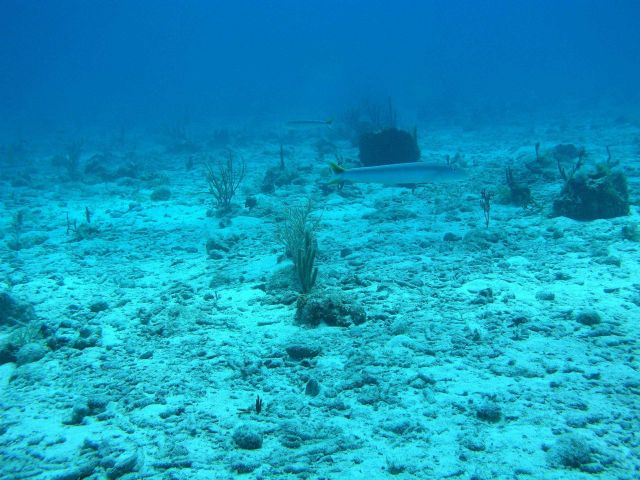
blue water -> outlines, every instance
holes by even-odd
[[[0,0],[0,480],[403,479],[636,480],[640,473],[640,3],[634,0],[369,0],[159,1],[141,0]]]
[[[239,2],[201,1],[175,2],[90,2],[78,1],[32,2],[7,0],[2,2],[0,58],[3,74],[0,78],[2,123],[27,128],[45,119],[57,123],[144,122],[189,111],[194,118],[264,116],[293,111],[330,115],[353,98],[393,96],[399,106],[427,117],[487,105],[497,109],[514,103],[530,110],[605,100],[628,107],[637,106],[640,75],[640,5],[634,1],[467,1],[389,2],[381,1]]]

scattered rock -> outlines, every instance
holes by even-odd
[[[58,471],[54,473],[48,478],[51,480],[77,480],[91,477],[99,465],[98,459],[90,459],[88,460],[80,460],[78,465],[72,466],[62,471]]]
[[[230,247],[223,242],[222,240],[214,238],[209,238],[206,243],[206,251],[209,259],[218,260],[225,258],[227,253],[230,251]]]
[[[350,248],[346,247],[340,250],[340,257],[343,258],[348,256],[352,254],[353,252],[354,251]]]
[[[106,469],[107,477],[110,479],[117,479],[127,474],[138,471],[143,465],[142,457],[137,449],[133,451],[126,451],[113,460],[113,461]],[[103,459],[103,466],[105,466],[105,462]]]
[[[239,461],[232,464],[232,470],[239,474],[244,474],[251,473],[259,467],[259,464],[245,461]]]
[[[481,289],[478,293],[475,299],[471,300],[471,304],[484,305],[494,302],[494,298],[493,291],[490,287],[486,287],[488,288]]]
[[[156,189],[152,192],[151,197],[150,197],[152,201],[165,201],[170,199],[171,197],[171,192],[169,188],[165,187],[161,187],[157,189]]]
[[[454,242],[462,240],[460,239],[462,238],[458,235],[454,233],[450,232],[446,232],[443,237],[443,241],[448,242]]]
[[[35,362],[46,356],[47,350],[42,344],[33,342],[26,344],[19,348],[16,354],[16,363],[19,365],[23,365]]]
[[[464,447],[471,451],[476,452],[485,451],[486,447],[483,437],[476,432],[476,434],[466,434],[459,439],[459,443]]]
[[[476,417],[480,420],[491,423],[496,423],[500,421],[502,416],[501,410],[500,406],[492,402],[487,402],[477,407],[476,412]]]
[[[305,389],[305,393],[306,395],[315,397],[316,396],[320,393],[320,386],[317,380],[313,379],[310,379],[307,383]]]
[[[96,313],[107,310],[109,307],[107,302],[103,300],[102,300],[92,303],[89,308],[91,312]]]
[[[81,399],[74,404],[71,415],[70,419],[66,423],[70,425],[81,425],[85,417],[89,415],[90,410],[86,399]]]
[[[634,242],[640,242],[640,224],[635,222],[631,222],[622,227],[621,231],[622,237],[626,240]]]
[[[296,318],[297,322],[310,326],[317,326],[322,323],[330,326],[347,327],[354,324],[357,325],[364,323],[367,317],[363,308],[351,301],[343,294],[335,292],[329,292],[313,293],[309,295],[300,296],[297,303]]]
[[[536,294],[536,299],[542,301],[554,301],[555,299],[555,294],[552,292],[542,290],[544,291],[538,291]]]
[[[602,320],[600,315],[597,311],[587,310],[578,313],[574,319],[579,323],[589,326],[593,326],[601,323]]]
[[[287,346],[286,350],[289,356],[294,360],[298,361],[318,356],[321,352],[321,347],[314,345],[308,345],[296,344],[296,345]]]
[[[274,193],[277,188],[293,183],[299,176],[298,172],[292,169],[286,168],[282,168],[278,166],[274,166],[267,169],[261,185],[261,192],[268,194]]]
[[[583,470],[590,464],[594,462],[594,449],[589,442],[584,436],[577,434],[571,434],[560,438],[550,450],[549,455],[550,462],[554,465]]]
[[[248,450],[254,450],[262,448],[263,439],[262,434],[254,425],[242,424],[237,428],[233,434],[233,439],[238,448]]]
[[[492,244],[496,244],[500,242],[502,238],[501,233],[497,231],[489,229],[473,229],[468,232],[464,235],[464,241],[478,249],[482,249],[486,248]]]
[[[0,292],[0,325],[6,325],[10,326],[17,325],[24,325],[36,319],[36,315],[32,306],[28,303],[16,300],[7,292]]]

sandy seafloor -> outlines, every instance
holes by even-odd
[[[317,145],[326,132],[296,132],[284,136],[285,161],[295,180],[268,195],[259,191],[267,168],[278,166],[278,130],[255,134],[241,128],[231,134],[230,147],[247,161],[247,176],[226,219],[206,214],[212,208],[202,157],[221,158],[221,148],[195,136],[202,148],[190,170],[185,167],[189,154],[169,154],[161,137],[134,133],[122,146],[109,146],[108,135],[84,136],[83,167],[93,154],[110,150],[109,170],[136,161],[135,176],[104,181],[70,180],[62,169],[51,166],[51,158],[62,152],[60,141],[35,141],[28,146],[30,166],[18,165],[1,172],[0,288],[28,318],[27,326],[2,317],[0,336],[3,346],[19,337],[26,346],[16,360],[0,365],[0,479],[152,478],[167,479],[259,478],[360,479],[633,479],[640,478],[640,378],[638,367],[640,328],[640,243],[622,235],[623,227],[637,228],[640,175],[640,128],[624,121],[582,117],[532,126],[524,122],[490,128],[418,127],[422,157],[435,162],[459,154],[472,175],[462,182],[411,189],[373,185],[325,187],[331,155]],[[628,177],[632,203],[630,216],[585,222],[550,216],[551,204],[563,185],[553,165],[547,178],[529,173],[523,165],[533,160],[536,141],[544,152],[563,142],[587,147],[589,167],[606,158],[606,144]],[[367,314],[364,324],[309,327],[296,321],[297,286],[274,231],[287,205],[303,205],[310,197],[320,222],[317,229],[319,274],[312,295],[334,295]],[[511,165],[518,180],[530,186],[539,210],[499,204],[506,165]],[[81,228],[88,207],[94,232],[79,241],[67,226],[67,216]],[[496,192],[488,229],[478,202],[482,188]],[[10,249],[17,211],[22,210],[21,250]],[[357,149],[348,141],[332,139],[345,159],[357,159]],[[151,200],[152,192],[164,186],[172,192],[169,200]],[[260,415],[254,411],[256,395],[264,401]],[[244,207],[247,196],[255,196],[256,207]]]

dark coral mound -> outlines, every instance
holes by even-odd
[[[389,128],[377,133],[366,133],[361,136],[359,144],[360,156],[360,160],[363,166],[373,166],[391,164],[415,162],[419,161],[420,157],[420,151],[415,137],[405,131],[394,128]]]
[[[629,211],[629,196],[626,176],[621,172],[611,172],[604,166],[599,166],[596,172],[588,175],[576,175],[568,179],[561,192],[560,197],[555,200],[553,206],[553,213],[557,216],[563,216],[577,220],[591,220],[612,218],[627,215]]]
[[[584,148],[578,148],[572,144],[558,144],[553,148],[552,153],[554,158],[561,161],[565,160],[569,161],[579,157],[584,154]]]

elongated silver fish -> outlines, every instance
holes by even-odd
[[[331,128],[332,124],[332,119],[326,120],[294,120],[286,122],[285,126],[288,128],[303,128],[326,127]]]
[[[377,183],[390,185],[436,183],[461,180],[466,178],[466,173],[461,169],[447,165],[433,164],[422,162],[414,162],[410,163],[404,163],[346,169],[334,163],[330,165],[335,177],[331,180],[335,182]]]

